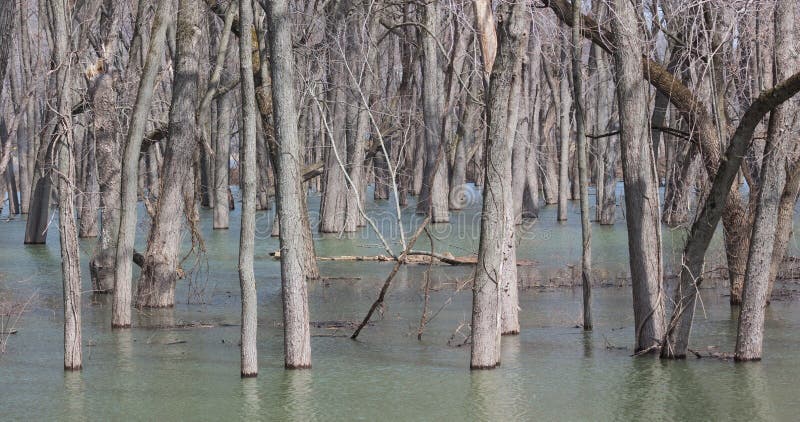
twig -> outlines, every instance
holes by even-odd
[[[398,272],[400,267],[404,262],[406,256],[424,230],[430,221],[430,216],[428,216],[420,226],[409,241],[405,249],[398,259],[389,275],[387,277],[381,289],[378,297],[372,305],[363,320],[350,338],[354,340],[357,338],[363,328],[369,321],[376,309],[384,302],[385,296],[394,277]]]

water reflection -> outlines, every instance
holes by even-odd
[[[135,368],[133,356],[133,351],[134,343],[132,329],[118,329],[113,332],[113,340],[116,350],[117,365],[121,373],[126,374],[133,374]]]
[[[242,378],[241,382],[242,394],[242,420],[260,420],[263,416],[262,412],[258,378]]]
[[[501,369],[494,370],[479,370],[470,372],[470,381],[469,400],[473,415],[475,420],[492,421],[507,420],[504,405],[503,394],[505,385]]]
[[[736,364],[733,370],[736,376],[735,378],[740,381],[731,387],[737,400],[731,409],[736,413],[729,416],[733,417],[750,419],[769,420],[776,420],[780,419],[776,412],[776,408],[773,403],[769,389],[769,379],[764,370],[764,364],[761,362],[748,362]],[[796,389],[794,393],[789,394],[796,396]]]
[[[627,371],[622,379],[623,385],[617,390],[619,394],[615,411],[615,420],[637,420],[648,419],[658,415],[666,415],[665,379],[666,375],[664,367],[657,357],[651,356],[643,356],[636,358],[632,358]]]
[[[312,378],[313,372],[309,370],[286,370],[283,374],[284,399],[283,408],[285,415],[284,420],[299,421],[317,420],[312,401],[314,394],[312,386]]]
[[[703,386],[702,377],[696,377],[698,362],[694,359],[690,358],[687,360],[660,362],[660,366],[664,369],[668,391],[668,407],[674,420],[714,420],[716,413],[714,402],[710,400],[705,390],[709,387]],[[722,363],[716,370],[728,370]]]
[[[63,380],[64,384],[64,398],[66,402],[64,407],[66,419],[71,420],[85,420],[86,416],[83,377],[82,371],[65,371]]]

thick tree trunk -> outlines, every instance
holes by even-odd
[[[128,328],[131,324],[131,288],[133,252],[136,230],[137,185],[139,157],[152,98],[155,81],[163,56],[167,28],[170,24],[171,2],[160,2],[155,14],[149,48],[138,88],[129,126],[126,141],[122,164],[122,172],[120,194],[120,217],[115,264],[115,283],[112,313],[112,328]]]
[[[772,111],[770,119],[770,131],[765,151],[765,157],[760,174],[760,185],[758,200],[747,262],[735,352],[735,360],[740,361],[761,360],[765,310],[768,299],[767,295],[768,291],[770,270],[775,242],[776,226],[781,196],[786,183],[785,152],[786,137],[776,134],[776,125],[784,126],[785,110],[781,107]]]
[[[53,157],[51,153],[50,144],[46,139],[54,129],[49,123],[44,129],[46,131],[45,140],[41,140],[35,159],[33,183],[32,182],[33,190],[30,200],[28,218],[26,224],[26,228],[24,244],[42,244],[46,243],[50,206],[50,200],[52,188],[51,174]],[[47,115],[52,118],[53,114],[51,110],[48,110]]]
[[[768,300],[770,277],[777,236],[781,236],[776,232],[784,189],[787,183],[787,166],[796,164],[787,161],[788,152],[798,142],[796,138],[796,116],[800,108],[796,102],[791,101],[776,108],[771,111],[763,164],[760,173],[760,187],[748,258],[734,357],[738,361],[760,360],[762,356],[762,348],[764,333],[765,310]],[[796,32],[796,0],[778,0],[774,14],[775,53],[774,72],[778,81],[784,80],[800,69],[800,61],[795,50],[797,41]]]
[[[439,3],[428,3],[424,6],[423,15],[423,23],[428,30],[420,32],[423,55],[422,67],[424,138],[424,167],[421,190],[418,197],[417,208],[417,214],[430,215],[432,223],[449,222],[448,190],[447,170],[444,160],[445,155],[442,135],[443,103],[444,99],[442,73],[439,64],[439,51],[436,38],[439,25]]]
[[[254,256],[256,181],[256,129],[257,115],[255,101],[255,87],[253,75],[252,37],[242,35],[240,39],[240,55],[242,111],[243,116],[242,141],[240,156],[241,167],[240,176],[240,185],[242,189],[242,203],[239,260],[239,274],[242,304],[241,311],[241,377],[253,377],[258,375],[257,344],[257,297],[253,261]],[[252,2],[240,0],[240,34],[253,34],[253,17]],[[230,139],[227,135],[219,140],[224,143]]]
[[[540,75],[541,44],[537,39],[533,48],[529,50],[529,57],[526,63],[528,77],[526,78],[527,90],[527,107],[524,114],[530,121],[527,133],[518,133],[517,136],[527,137],[523,152],[526,157],[525,166],[526,164],[525,186],[522,199],[522,218],[538,218],[540,196],[539,159],[540,107],[542,91],[539,83]]]
[[[520,77],[523,88],[520,91],[520,97],[518,107],[520,116],[517,129],[514,132],[512,155],[512,194],[513,220],[515,225],[521,224],[523,216],[524,195],[527,184],[527,145],[530,141],[530,131],[529,126],[530,124],[528,108],[530,100],[529,96],[528,79],[530,76],[527,72],[527,65],[524,65]]]
[[[619,109],[627,226],[632,282],[635,331],[635,352],[654,351],[664,334],[664,306],[663,273],[658,195],[654,157],[648,129],[647,104],[648,98],[645,84],[641,77],[641,59],[643,52],[642,38],[633,5],[626,0],[615,0],[612,20],[614,43],[615,76]]]
[[[180,0],[178,10],[175,73],[169,117],[169,142],[165,151],[162,172],[162,190],[148,238],[141,275],[138,283],[136,304],[142,307],[170,307],[174,305],[174,296],[178,273],[181,233],[185,215],[194,212],[187,208],[186,197],[193,197],[193,191],[186,188],[191,185],[193,157],[198,146],[196,138],[197,128],[196,116],[198,84],[198,56],[197,45],[201,34],[200,25],[201,6],[199,0]]]
[[[784,260],[793,232],[793,223],[794,213],[800,191],[800,167],[797,150],[791,154],[789,160],[794,163],[787,172],[788,173],[786,185],[783,191],[779,208],[776,229],[775,243],[773,251],[772,262],[770,268],[768,293],[766,297],[769,302],[780,267]]]
[[[365,224],[365,218],[360,214],[364,207],[364,193],[366,189],[366,178],[365,163],[367,140],[371,123],[369,105],[363,103],[369,101],[373,88],[376,76],[374,72],[378,67],[378,46],[372,44],[373,37],[377,37],[380,25],[378,17],[373,14],[366,18],[369,22],[368,31],[363,31],[361,43],[367,51],[364,64],[360,74],[360,86],[356,88],[356,113],[355,130],[351,148],[349,152],[349,176],[355,186],[349,186],[344,231],[349,232],[356,231]],[[382,185],[386,191],[386,195],[381,195],[382,199],[388,199],[388,168],[383,175]],[[375,195],[379,192],[377,180],[375,186]],[[383,157],[384,165],[388,166],[387,157]],[[367,29],[366,25],[362,28]]]
[[[0,3],[0,97],[2,94],[4,85],[3,82],[7,72],[9,59],[12,47],[11,37],[15,28],[14,24],[16,13],[17,0],[2,0]]]
[[[101,226],[100,237],[93,257],[89,265],[91,274],[93,290],[97,293],[110,293],[114,288],[115,258],[119,225],[119,211],[121,172],[121,157],[117,126],[116,97],[113,77],[108,74],[101,74],[94,83],[94,90],[92,100],[92,105],[94,112],[92,127],[95,146],[100,195],[101,216]]]
[[[511,188],[507,182],[511,175],[511,153],[513,146],[513,133],[516,129],[516,105],[513,97],[515,83],[519,91],[521,68],[524,54],[527,48],[530,14],[526,11],[524,3],[501,4],[498,9],[499,19],[496,36],[492,21],[490,3],[483,1],[475,1],[476,14],[483,50],[484,70],[491,75],[486,94],[488,123],[486,142],[485,181],[481,222],[481,235],[476,272],[473,289],[471,369],[492,369],[500,363],[499,335],[503,332],[511,334],[520,332],[516,312],[511,313],[503,306],[518,306],[516,295],[516,272],[508,266],[515,265],[514,230]],[[493,41],[500,45],[495,58],[492,47]]]
[[[347,187],[345,174],[334,153],[334,145],[328,144],[326,148],[325,170],[323,174],[324,183],[320,207],[320,216],[319,231],[323,233],[341,233],[344,228],[347,206]],[[333,131],[333,139],[325,136],[326,142],[335,142],[336,151],[346,151],[345,144],[345,122],[346,110],[344,88],[337,85],[330,94],[330,100],[334,102],[332,109],[332,115],[328,117],[332,123]],[[336,70],[330,69],[328,77],[332,83],[339,85],[342,81],[336,78],[343,77],[344,71],[341,65]]]
[[[303,236],[308,235],[301,216],[305,214],[300,165],[302,161],[300,140],[297,134],[293,67],[294,63],[291,38],[291,19],[287,0],[272,0],[268,5],[270,61],[276,142],[280,149],[277,159],[277,211],[280,217],[280,235],[285,367],[289,369],[311,368],[311,356],[308,301],[304,271]]]
[[[617,162],[619,154],[618,142],[614,135],[596,139],[598,154],[596,161],[596,217],[601,225],[611,225],[615,223],[616,217],[616,202]],[[593,48],[594,59],[597,69],[597,82],[595,102],[596,111],[594,129],[596,136],[604,135],[610,132],[610,118],[613,107],[614,89],[611,73],[606,59],[599,48]]]

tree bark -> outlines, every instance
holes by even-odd
[[[419,194],[417,205],[417,213],[431,216],[431,223],[449,222],[448,183],[446,175],[447,169],[443,163],[444,157],[442,132],[444,95],[441,69],[439,63],[439,52],[436,38],[439,26],[439,3],[432,2],[425,4],[423,11],[423,24],[428,30],[420,32],[423,55],[422,67],[424,138],[424,165],[421,190]]]
[[[711,171],[713,181],[709,194],[692,227],[684,250],[679,289],[675,293],[675,306],[662,349],[662,357],[671,358],[683,358],[687,352],[698,287],[702,280],[701,274],[706,252],[720,219],[730,211],[731,201],[738,201],[735,197],[736,187],[733,183],[739,172],[745,152],[750,145],[756,127],[767,113],[793,96],[800,90],[800,73],[796,73],[773,88],[763,92],[753,102],[744,114],[731,138],[724,156],[719,162],[719,168]],[[735,202],[732,208],[737,209]]]
[[[256,285],[253,265],[255,233],[256,167],[256,124],[255,85],[253,76],[252,37],[243,35],[240,39],[240,63],[243,124],[242,144],[240,152],[240,185],[242,189],[242,200],[239,263],[239,274],[242,304],[241,313],[241,377],[255,377],[258,373],[257,344],[257,300]],[[239,1],[240,34],[253,34],[253,15],[252,4],[250,0]],[[222,141],[228,141],[227,135]]]
[[[215,200],[214,204],[213,225],[214,229],[229,229],[229,216],[230,210],[228,198],[228,190],[230,189],[229,174],[230,166],[229,162],[230,158],[230,147],[231,143],[230,126],[232,106],[232,97],[229,93],[220,97],[217,101],[216,147],[214,161],[215,168],[214,175],[214,194]]]
[[[187,188],[192,185],[192,165],[198,144],[196,137],[197,129],[198,55],[197,46],[201,35],[200,22],[200,0],[180,0],[178,8],[175,71],[169,117],[169,142],[166,148],[162,170],[162,189],[148,239],[144,263],[138,285],[136,304],[142,307],[170,307],[174,305],[175,286],[178,278],[178,258],[180,251],[181,230],[184,216],[193,213],[187,207],[186,198],[194,195],[194,191]]]
[[[152,98],[153,98],[155,81],[163,56],[166,40],[166,30],[170,23],[171,9],[171,2],[166,1],[159,4],[154,18],[149,46],[142,75],[139,84],[128,130],[122,164],[122,172],[120,192],[120,217],[115,264],[115,285],[112,312],[112,328],[129,328],[131,324],[131,296],[132,262],[137,220],[137,186],[139,157]]]
[[[81,154],[77,157],[82,168],[82,180],[81,187],[82,193],[78,212],[80,220],[79,224],[78,233],[79,238],[90,238],[97,237],[99,229],[98,219],[97,217],[99,206],[99,192],[96,164],[96,154],[95,143],[91,132],[87,129],[83,129],[83,142]]]
[[[558,83],[559,93],[560,116],[558,129],[559,139],[559,145],[558,168],[559,172],[558,183],[558,210],[557,221],[567,221],[568,217],[568,201],[570,185],[569,180],[569,171],[570,169],[569,162],[572,97],[569,88],[569,63],[567,59],[566,51],[568,47],[568,40],[564,37],[561,47],[561,66],[559,84]]]
[[[280,149],[277,159],[278,190],[277,195],[277,210],[280,220],[281,267],[283,312],[285,367],[289,369],[311,368],[311,358],[308,300],[304,273],[303,236],[307,234],[304,229],[302,215],[304,211],[304,194],[301,183],[301,146],[297,131],[297,113],[295,108],[293,67],[294,63],[291,38],[291,19],[287,0],[273,0],[267,4],[269,29],[270,65],[276,143]]]
[[[485,180],[481,221],[481,234],[475,280],[473,286],[471,369],[492,369],[500,363],[500,347],[499,340],[501,332],[519,333],[519,322],[507,319],[502,321],[503,296],[508,296],[512,288],[516,292],[516,273],[509,281],[510,266],[515,264],[513,209],[511,202],[511,188],[507,183],[511,174],[511,153],[513,146],[513,136],[509,136],[516,128],[516,104],[512,95],[515,83],[519,84],[523,56],[527,48],[530,15],[523,3],[510,4],[505,2],[499,6],[497,31],[487,23],[492,22],[490,3],[479,0],[475,2],[477,22],[483,48],[484,69],[491,72],[488,89],[486,93],[488,126],[486,141]],[[497,37],[499,46],[495,58],[491,48],[484,47]]]
[[[101,218],[101,226],[100,237],[93,257],[89,264],[93,289],[97,293],[109,293],[114,289],[115,257],[119,224],[119,211],[121,172],[120,149],[117,126],[116,99],[116,93],[114,89],[114,77],[109,74],[101,74],[94,83],[94,90],[92,98],[92,105],[94,112],[94,118],[92,124],[92,134],[94,138],[100,194]]]
[[[583,300],[583,329],[587,331],[592,330],[591,293],[591,228],[590,224],[588,190],[589,184],[589,172],[587,160],[587,149],[585,131],[582,71],[581,69],[582,57],[580,25],[574,25],[572,29],[572,66],[573,94],[575,101],[575,115],[577,138],[577,157],[579,177],[582,243],[581,271]],[[573,0],[573,7],[574,19],[578,22],[581,12],[581,0]]]
[[[738,361],[761,360],[764,331],[765,310],[768,300],[770,276],[776,241],[778,234],[776,230],[784,189],[787,183],[787,166],[795,164],[787,161],[790,149],[797,144],[796,133],[796,116],[799,110],[796,103],[790,101],[771,110],[769,127],[760,177],[758,201],[750,244],[734,357]],[[788,0],[778,0],[774,13],[775,54],[774,71],[777,80],[784,80],[800,69],[800,60],[797,56],[796,15],[796,1]]]
[[[74,204],[74,158],[72,154],[71,93],[70,62],[70,30],[68,26],[69,6],[67,0],[55,0],[51,5],[54,42],[53,51],[53,63],[57,64],[56,85],[59,89],[56,94],[58,119],[53,145],[57,150],[58,173],[57,177],[60,247],[62,264],[64,316],[64,370],[78,370],[82,369],[81,302],[81,289],[80,258]]]
[[[632,281],[635,330],[635,352],[653,351],[664,335],[664,311],[663,272],[658,195],[654,157],[648,129],[647,104],[648,98],[645,84],[641,76],[641,59],[643,52],[642,37],[633,5],[626,0],[615,0],[612,24],[613,30],[615,73],[620,120],[623,172],[625,191],[626,217]]]

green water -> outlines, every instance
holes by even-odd
[[[22,246],[24,221],[0,222],[0,298],[30,303],[0,359],[0,420],[64,419],[69,420],[212,420],[235,419],[278,420],[732,420],[796,420],[800,397],[797,388],[800,309],[794,301],[777,301],[768,308],[764,362],[742,365],[711,359],[671,362],[629,357],[633,333],[630,291],[622,279],[627,275],[627,251],[624,221],[610,227],[594,227],[594,259],[599,279],[607,286],[594,291],[595,331],[586,334],[574,326],[580,318],[580,289],[531,287],[521,291],[521,335],[503,339],[502,366],[497,370],[471,373],[467,370],[469,349],[447,345],[457,326],[469,320],[470,292],[455,289],[469,277],[469,268],[440,266],[432,270],[431,312],[436,314],[419,342],[415,334],[422,309],[425,266],[407,266],[400,271],[389,294],[384,314],[354,342],[343,336],[350,330],[312,329],[313,370],[288,372],[283,369],[279,264],[266,256],[277,247],[277,240],[268,237],[272,211],[260,214],[256,267],[259,301],[259,378],[239,379],[239,306],[237,266],[238,212],[232,215],[230,231],[210,230],[210,214],[204,211],[202,229],[209,255],[197,265],[191,282],[180,282],[175,309],[134,311],[134,329],[110,331],[110,298],[83,294],[84,371],[77,373],[63,373],[61,289],[57,230],[50,230],[47,246]],[[322,276],[339,278],[309,282],[310,308],[312,321],[361,319],[392,264],[363,262],[321,262]],[[518,257],[538,263],[520,272],[523,286],[565,284],[579,256],[579,218],[574,210],[567,224],[555,224],[555,209],[544,208],[539,222],[519,230]],[[693,348],[732,351],[737,318],[728,305],[723,286],[702,290],[703,303],[693,333]],[[453,216],[454,225],[434,227],[435,251],[465,255],[477,249],[477,204]],[[376,237],[366,231],[343,238],[330,234],[316,240],[318,255],[381,254]],[[683,233],[665,230],[665,261],[674,265]],[[391,203],[369,204],[370,212],[389,236]],[[216,327],[170,330],[141,328],[148,326],[187,322],[214,323]],[[86,266],[94,241],[82,241],[84,289],[90,288]],[[429,239],[421,238],[417,249],[429,249]],[[309,209],[317,209],[317,199],[312,197]],[[404,218],[407,223],[416,218],[409,212]]]

